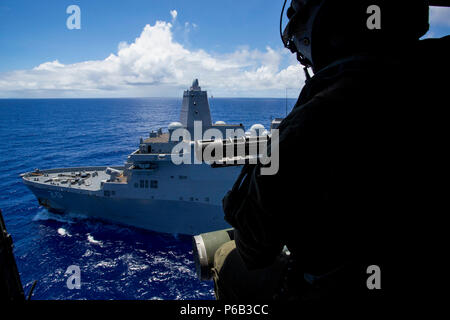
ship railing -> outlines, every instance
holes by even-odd
[[[76,167],[62,168],[58,168],[39,170],[40,173],[45,174],[57,173],[70,172],[91,171],[103,171],[107,169],[105,168],[113,168],[119,170],[123,170],[125,166],[90,166],[88,167]],[[32,171],[20,175],[23,176],[28,176],[30,175],[34,172]]]

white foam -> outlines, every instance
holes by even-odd
[[[69,212],[70,213],[61,214],[57,214],[49,212],[47,209],[41,208],[38,212],[33,218],[33,221],[41,221],[52,220],[67,223],[72,223],[77,222],[74,220],[80,219],[84,219],[88,218],[87,216],[82,214]]]
[[[131,272],[136,271],[141,271],[145,270],[149,268],[149,266],[142,264],[130,264],[128,267],[128,268]]]
[[[81,256],[84,257],[88,257],[92,256],[93,252],[92,251],[88,249],[89,250],[84,251],[86,252]]]
[[[97,240],[95,240],[93,236],[88,233],[87,236],[87,238],[90,243],[102,246],[103,243],[101,241]]]
[[[114,261],[114,260],[111,260],[107,261],[101,261],[94,266],[94,268],[100,268],[98,267],[107,268],[112,268],[117,266],[117,262]]]
[[[57,230],[58,234],[60,234],[62,236],[66,236],[71,237],[71,236],[64,228],[60,228]]]
[[[40,221],[53,220],[61,222],[71,222],[69,218],[68,220],[67,217],[66,217],[52,213],[51,213],[45,209],[40,209],[37,214],[33,217],[33,221]]]

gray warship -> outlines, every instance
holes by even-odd
[[[231,188],[241,169],[241,166],[225,166],[221,168],[213,168],[206,162],[194,164],[174,164],[171,155],[174,147],[181,142],[190,150],[190,157],[195,158],[194,146],[196,141],[191,137],[172,139],[173,134],[180,128],[194,135],[194,124],[198,121],[202,122],[204,130],[213,128],[225,133],[226,129],[244,133],[243,124],[231,125],[219,121],[213,125],[206,91],[202,91],[196,78],[190,89],[184,92],[179,122],[171,122],[166,133],[161,129],[151,132],[147,139],[141,139],[139,149],[131,153],[123,166],[115,167],[101,166],[79,167],[38,170],[21,174],[23,182],[35,195],[39,203],[50,211],[63,214],[69,212],[159,232],[184,234],[191,235],[229,227],[223,218],[222,199],[225,193]]]

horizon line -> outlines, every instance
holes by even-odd
[[[69,97],[65,98],[61,97],[21,97],[23,98],[12,97],[8,98],[0,97],[0,100],[66,100],[71,99],[75,100],[100,99],[177,99],[182,100],[182,97]],[[222,97],[208,97],[208,99],[265,99],[298,99],[298,97]]]

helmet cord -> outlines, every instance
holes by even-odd
[[[284,43],[282,28],[282,24],[283,16],[285,8],[285,7],[287,0],[284,0],[284,2],[281,13],[280,18],[280,28],[279,26],[280,32],[280,36],[283,43]]]

